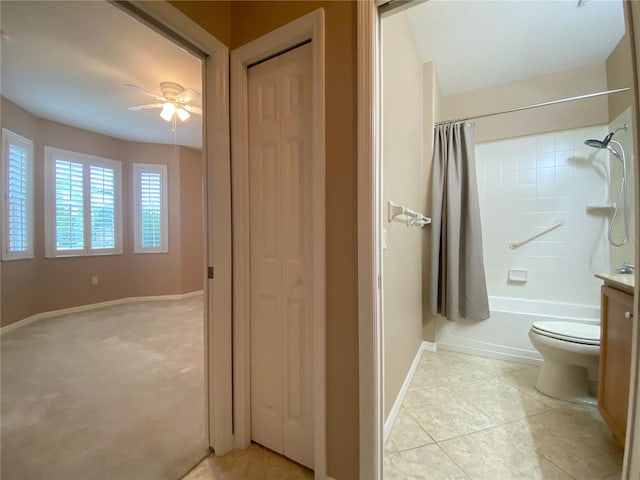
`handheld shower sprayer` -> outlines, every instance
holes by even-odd
[[[620,187],[617,198],[614,214],[610,222],[608,232],[608,240],[614,246],[623,246],[629,241],[629,234],[628,203],[626,184],[626,175],[627,171],[626,158],[623,146],[615,140],[613,140],[613,136],[619,131],[628,129],[628,125],[624,124],[608,134],[602,141],[595,139],[589,139],[585,141],[585,145],[595,148],[608,150],[614,156],[622,162],[622,175]],[[622,204],[624,225],[624,239],[618,243],[612,239],[612,229],[615,221],[618,215],[621,203]],[[614,148],[611,144],[615,145],[618,149]]]

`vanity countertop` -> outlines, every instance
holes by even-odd
[[[633,293],[635,286],[635,274],[614,274],[596,273],[595,277],[602,279],[605,283],[619,288],[628,292]]]

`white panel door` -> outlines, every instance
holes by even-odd
[[[311,198],[311,46],[307,44],[251,68],[249,74],[250,259],[251,331],[251,428],[253,440],[313,469],[313,447],[312,308],[311,231],[312,221]]]

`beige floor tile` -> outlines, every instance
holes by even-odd
[[[546,395],[538,391],[535,387],[539,371],[539,367],[531,367],[508,373],[499,377],[494,377],[493,381],[504,383],[506,383],[517,388],[525,393],[550,407],[559,407],[567,405],[568,402]]]
[[[438,445],[433,444],[425,446],[391,455],[385,456],[384,469],[384,480],[444,480],[465,479],[464,473],[444,452]]]
[[[463,478],[469,480],[518,480],[541,479],[612,480],[619,478],[623,451],[615,442],[596,409],[570,403],[544,395],[535,389],[539,368],[445,351],[424,353],[402,407],[437,443],[396,453],[387,451],[385,459],[385,479],[402,479]],[[457,470],[440,474],[439,465],[449,465],[438,450],[442,446],[456,466],[466,472],[464,476]]]
[[[415,390],[408,392],[406,399],[407,403],[405,408],[411,415],[426,431],[434,440],[439,441],[495,426],[497,423],[464,398],[457,394],[448,387],[435,387],[430,389]]]
[[[506,429],[537,452],[568,472],[578,480],[601,480],[619,472],[622,461],[623,450],[615,441],[602,421],[597,418],[597,412],[593,408],[572,406],[554,409],[539,415],[505,425]]]
[[[462,382],[474,380],[483,380],[490,381],[494,375],[483,370],[479,367],[463,361],[453,358],[449,355],[446,359],[430,360],[427,362],[421,362],[415,373],[410,386],[410,390],[421,388],[429,388],[437,386],[457,384]]]
[[[498,425],[544,412],[552,408],[537,399],[522,391],[506,383],[479,381],[473,381],[450,386],[450,388],[494,420]]]
[[[390,453],[394,453],[430,444],[435,442],[418,423],[411,417],[407,411],[403,409],[400,413],[390,433],[385,446],[386,451]]]
[[[442,351],[438,351],[437,353],[424,351],[420,359],[419,366],[429,371],[431,370],[450,367],[451,368],[458,366],[462,367],[470,364],[464,360],[464,356],[456,352]]]
[[[536,454],[529,446],[513,437],[502,426],[491,429],[474,433],[445,441],[440,444],[443,449],[457,465],[461,467],[469,479],[480,480],[509,480],[513,479],[542,480],[573,480],[572,477],[545,458]]]
[[[301,480],[314,479],[312,471],[273,452],[258,445],[252,444],[249,448],[242,450],[234,450],[226,455],[221,457],[211,454],[185,476],[183,480]]]
[[[532,368],[532,365],[489,358],[472,355],[461,355],[461,359],[466,362],[481,368],[482,369],[487,372],[501,374],[506,373],[510,373],[526,369]]]

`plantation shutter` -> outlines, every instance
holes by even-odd
[[[9,142],[7,190],[8,224],[8,252],[26,252],[30,250],[30,237],[29,233],[30,219],[30,190],[30,156],[27,149]]]
[[[90,207],[91,229],[90,237],[92,249],[111,249],[116,247],[115,228],[115,173],[114,169],[105,167],[92,165],[90,168]]]
[[[33,258],[33,142],[5,128],[2,128],[2,143],[0,167],[0,256],[2,260],[9,260]]]
[[[56,250],[84,250],[84,215],[83,186],[84,182],[83,173],[83,164],[65,160],[55,159],[55,186]]]
[[[141,244],[142,248],[157,248],[161,246],[162,238],[162,214],[161,177],[160,173],[150,172],[140,172],[140,179],[141,231]]]
[[[168,253],[168,221],[167,198],[167,165],[161,164],[143,164],[135,163],[133,167],[133,172],[135,205],[134,214],[134,253]]]

